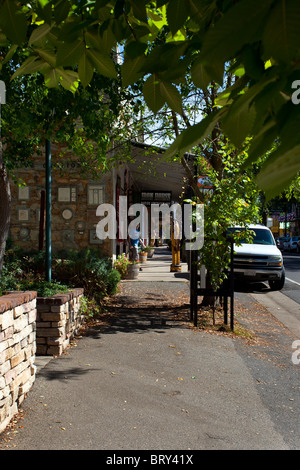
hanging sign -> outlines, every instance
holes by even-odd
[[[210,177],[204,176],[198,176],[197,179],[197,186],[202,189],[207,189],[212,190],[214,187],[212,183],[209,178]]]

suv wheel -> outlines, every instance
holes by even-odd
[[[280,290],[284,287],[285,281],[285,272],[284,269],[281,277],[280,280],[272,281],[270,279],[269,283],[271,290],[275,291]]]

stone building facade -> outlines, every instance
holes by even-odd
[[[113,257],[128,250],[127,240],[118,240],[118,234],[115,240],[106,239],[101,241],[96,235],[96,227],[101,218],[96,215],[97,207],[103,203],[112,204],[115,208],[118,221],[118,212],[119,196],[126,196],[128,207],[133,203],[138,202],[146,203],[143,199],[143,194],[149,195],[149,192],[159,196],[158,202],[171,204],[175,201],[180,203],[180,196],[183,192],[184,170],[179,163],[168,163],[162,159],[163,151],[157,148],[138,143],[132,143],[126,152],[130,151],[131,159],[126,163],[122,163],[116,168],[104,173],[99,171],[90,176],[83,176],[80,164],[73,155],[63,158],[59,157],[61,149],[53,146],[51,152],[52,156],[51,211],[51,242],[53,252],[64,250],[80,250],[87,247],[99,249],[103,255]],[[45,155],[34,157],[32,165],[25,168],[20,168],[16,173],[20,183],[11,182],[11,190],[12,196],[10,236],[14,246],[18,246],[29,251],[38,251],[45,238],[41,224],[41,217],[44,213],[42,201],[46,186]],[[164,194],[168,196],[167,200],[161,199]],[[117,159],[121,161],[122,155]]]
[[[64,250],[80,250],[88,247],[99,249],[106,257],[118,254],[123,248],[117,240],[100,240],[96,235],[96,226],[100,219],[96,214],[97,207],[104,202],[117,206],[118,195],[127,195],[131,201],[134,190],[134,184],[128,168],[124,165],[105,173],[98,172],[96,176],[82,176],[80,165],[73,156],[66,158],[61,162],[58,156],[59,150],[55,146],[52,150],[51,193],[51,242],[53,252]],[[45,214],[43,200],[46,186],[45,155],[34,157],[32,165],[25,168],[21,168],[16,171],[17,182],[11,181],[11,213],[10,236],[13,246],[18,246],[28,251],[38,251],[42,243],[45,247],[45,234],[41,220],[41,216]],[[60,167],[63,162],[63,169]]]

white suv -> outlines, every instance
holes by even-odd
[[[268,281],[272,290],[281,290],[285,282],[285,272],[283,264],[283,258],[281,252],[277,247],[272,233],[266,226],[260,225],[249,225],[247,228],[253,236],[252,243],[245,243],[241,238],[238,244],[234,244],[234,273],[236,278],[254,282],[261,281]],[[245,231],[245,227],[231,227],[230,232]]]

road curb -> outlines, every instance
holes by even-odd
[[[300,339],[300,306],[298,303],[291,299],[283,293],[276,291],[270,291],[272,292],[256,293],[249,294],[258,302],[262,305],[295,335],[297,339]]]

